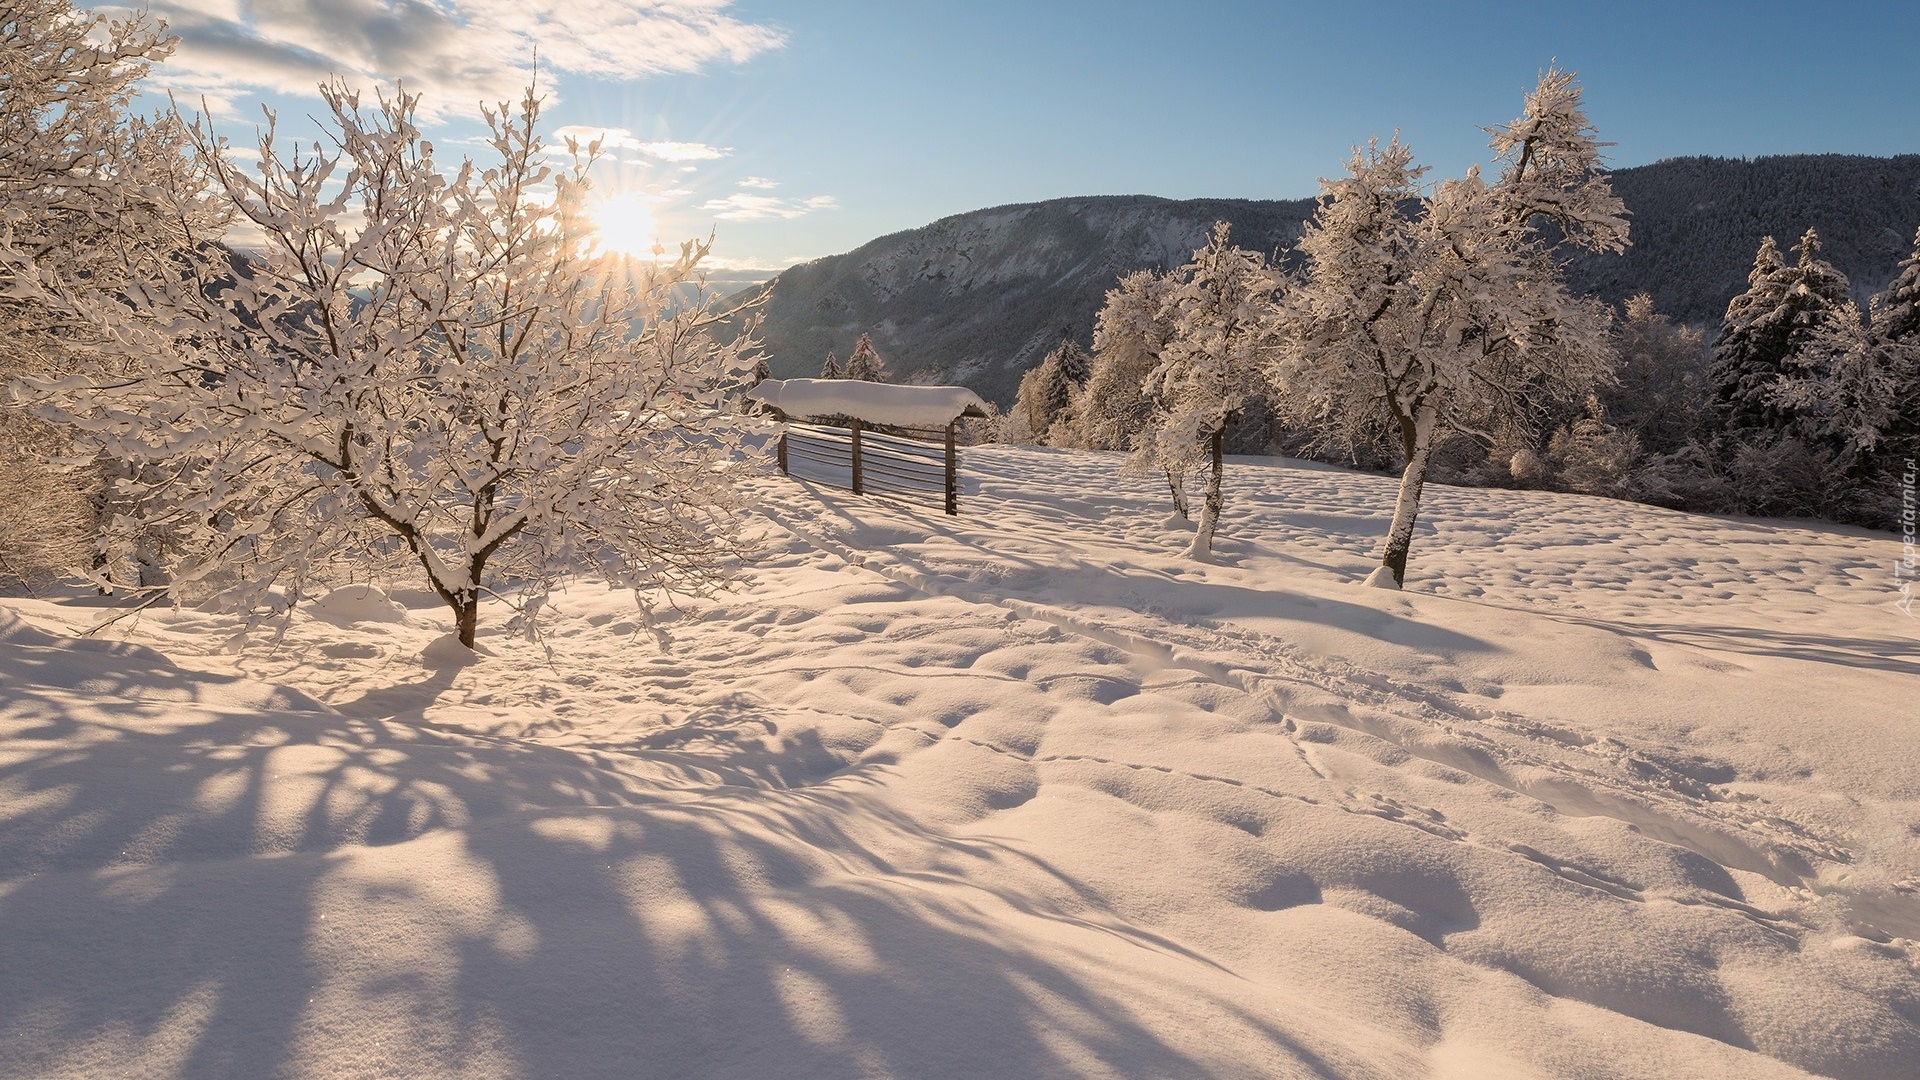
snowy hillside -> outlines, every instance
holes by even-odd
[[[587,584],[559,597],[544,645],[505,633],[506,611],[485,614],[480,664],[443,662],[444,608],[428,594],[342,589],[275,625],[158,608],[76,640],[111,611],[80,599],[0,601],[0,1076],[905,1077],[1913,1077],[1920,1045],[1920,625],[1892,606],[1898,541],[1884,533],[1681,515],[1634,504],[1533,492],[1429,488],[1404,593],[1356,588],[1388,523],[1394,480],[1290,462],[1233,460],[1214,565],[1192,564],[1155,483],[1120,474],[1118,455],[984,446],[966,451],[962,517],[948,518],[780,479],[760,480],[765,558],[737,592],[667,612],[646,632],[629,597]]]

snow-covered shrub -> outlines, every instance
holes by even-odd
[[[1522,447],[1513,451],[1507,458],[1507,471],[1512,480],[1521,487],[1535,487],[1546,477],[1546,466],[1538,453],[1529,447]]]
[[[1543,460],[1554,486],[1566,491],[1617,498],[1631,498],[1634,492],[1634,471],[1640,456],[1639,438],[1632,432],[1622,430],[1595,417],[1585,417],[1556,431],[1550,438]]]

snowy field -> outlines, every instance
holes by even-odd
[[[445,611],[424,592],[344,590],[301,607],[284,626],[159,607],[77,641],[110,611],[88,600],[0,603],[0,1077],[1196,1078],[1201,1077],[1916,1077],[1920,1063],[1920,624],[1892,607],[1897,542],[1885,533],[1676,514],[1622,502],[1539,493],[1429,488],[1404,593],[1359,588],[1391,509],[1395,480],[1259,458],[1231,462],[1216,563],[1195,565],[1155,483],[1121,475],[1115,454],[975,448],[959,519],[776,479],[761,481],[766,556],[746,587],[639,628],[631,597],[583,584],[554,599],[546,651],[483,613],[480,664],[444,663]]]

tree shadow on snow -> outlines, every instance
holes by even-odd
[[[0,991],[0,1076],[69,1071],[154,1077],[367,1073],[759,1079],[772,1076],[1206,1076],[1215,1069],[1139,1018],[1152,957],[1181,954],[1175,943],[1030,899],[1049,891],[969,884],[968,860],[1011,861],[1033,876],[1052,868],[990,840],[944,837],[889,809],[861,778],[796,791],[785,784],[821,775],[826,749],[778,734],[742,699],[620,748],[645,770],[607,767],[615,751],[559,749],[311,711],[195,708],[212,679],[121,654],[117,674],[81,672],[54,648],[9,652],[0,716],[8,753],[0,768],[0,939],[8,942]],[[1330,1076],[1339,1071],[1250,1008],[1223,1005],[1217,1021],[1254,1034],[1272,1051],[1271,1071]],[[166,703],[128,697],[156,682],[187,695]],[[1115,976],[1115,940],[1139,963]],[[714,786],[716,770],[755,786]],[[913,866],[894,865],[898,851],[925,853]]]

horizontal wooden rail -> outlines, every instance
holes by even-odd
[[[949,514],[958,513],[957,455],[954,424],[942,429],[891,428],[879,432],[856,421],[844,427],[814,423],[787,422],[780,435],[777,457],[781,471],[790,475],[796,465],[804,468],[804,478],[865,494],[931,498]]]

